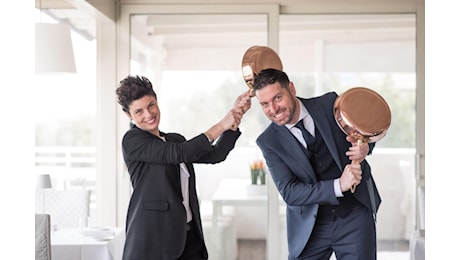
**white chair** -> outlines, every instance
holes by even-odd
[[[425,260],[425,187],[417,187],[418,219],[418,227],[412,234],[409,245],[410,256],[410,260]]]
[[[425,229],[425,187],[418,187],[417,191],[418,199],[417,197],[418,205],[418,212],[419,224],[418,229]]]
[[[51,260],[51,254],[50,233],[50,215],[46,214],[35,214],[35,260]]]
[[[422,229],[420,230],[416,230],[414,231],[410,240],[409,248],[410,256],[410,260],[425,260],[425,231],[426,230]]]
[[[61,190],[45,189],[36,191],[36,198],[35,202],[36,212],[48,214],[51,216],[51,225],[53,228],[58,227],[78,227],[81,220],[87,220],[89,214],[90,190]]]
[[[416,191],[415,175],[415,171],[413,166],[411,162],[404,160],[400,160],[399,164],[400,172],[402,176],[403,190],[403,195],[400,206],[401,214],[406,218],[405,226],[404,239],[410,240],[412,232],[416,229],[416,194],[415,189]]]

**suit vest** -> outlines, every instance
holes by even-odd
[[[314,170],[318,180],[329,180],[339,178],[342,173],[336,164],[319,131],[315,131],[315,143],[309,160]],[[328,205],[320,204],[318,212],[318,219],[333,219],[335,216],[344,217],[351,211],[360,207],[361,203],[356,200],[350,191],[348,191],[343,193],[344,197],[339,197],[338,200],[340,204],[338,205]]]

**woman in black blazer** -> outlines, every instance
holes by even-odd
[[[156,96],[151,83],[147,78],[140,76],[129,76],[121,81],[116,91],[118,101],[126,115],[130,118],[133,124],[123,137],[122,142],[122,148],[123,156],[129,172],[133,188],[126,220],[126,238],[123,255],[123,260],[171,260],[176,259],[199,260],[209,258],[204,241],[195,181],[195,173],[192,163],[217,163],[223,161],[234,147],[237,140],[241,133],[238,128],[243,115],[251,106],[249,93],[244,93],[236,99],[234,107],[217,123],[204,132],[189,140],[176,133],[164,133],[159,130],[160,112]]]

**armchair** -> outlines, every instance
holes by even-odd
[[[50,233],[50,215],[46,214],[35,214],[35,260],[51,260],[51,254]]]

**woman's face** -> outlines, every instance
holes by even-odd
[[[133,101],[129,107],[129,113],[126,113],[131,120],[136,124],[136,126],[145,131],[151,132],[153,134],[159,136],[160,111],[156,98],[152,96],[146,95],[139,99]]]

